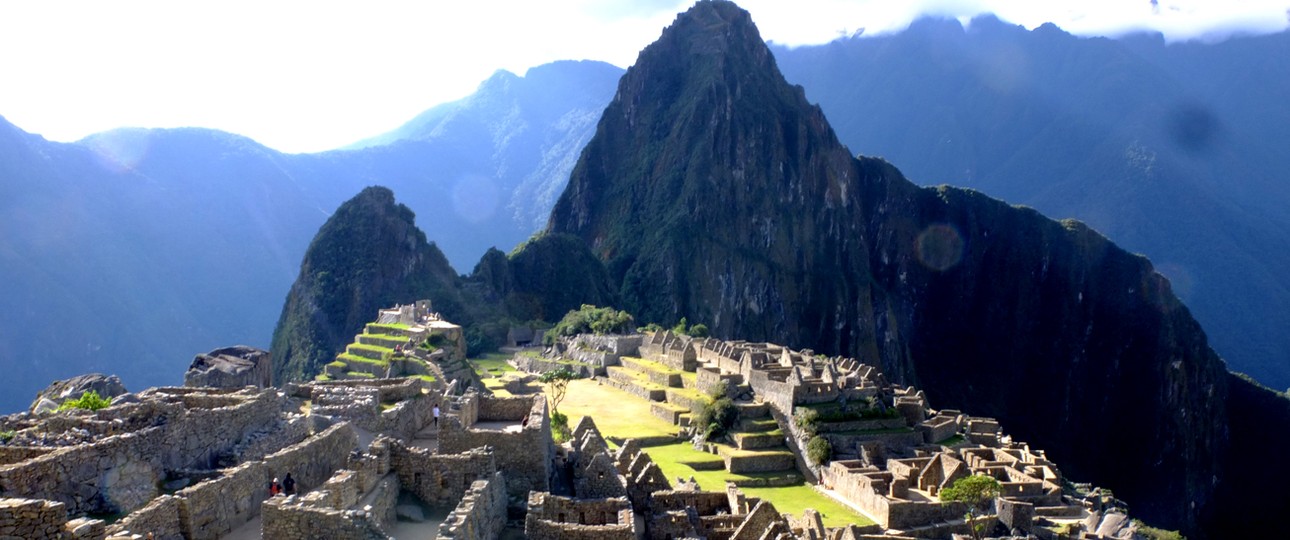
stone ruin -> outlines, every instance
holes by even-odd
[[[208,353],[196,356],[184,376],[184,387],[238,388],[248,386],[266,388],[273,387],[271,357],[270,352],[247,346],[236,346],[213,350]]]
[[[813,526],[819,517],[776,516],[761,525],[781,531],[766,537],[801,538],[944,538],[968,532],[962,503],[942,503],[937,495],[957,479],[978,473],[998,479],[1002,492],[987,520],[992,529],[1030,538],[1131,538],[1135,534],[1121,501],[1068,483],[1043,451],[1010,439],[996,420],[931,408],[923,391],[889,383],[877,367],[850,358],[826,357],[773,344],[698,338],[662,331],[640,335],[635,356],[625,351],[610,356],[604,347],[563,347],[564,352],[599,350],[605,372],[596,379],[650,401],[656,415],[685,428],[696,406],[685,399],[680,387],[707,394],[720,386],[738,402],[742,415],[766,409],[786,438],[798,472],[878,523],[868,528],[827,529]],[[623,467],[621,458],[613,461],[622,476],[611,482],[602,478],[608,462],[593,427],[574,434],[568,454],[574,473],[574,500],[540,499],[543,505],[567,509],[589,504],[583,500],[614,501],[625,494],[637,513],[648,516],[645,536],[653,538],[709,537],[732,538],[735,516],[749,516],[757,506],[730,500],[705,523],[699,498],[718,499],[718,495],[685,495],[694,500],[660,514],[652,501],[663,495],[635,493],[627,489],[636,470]],[[810,463],[802,450],[815,435],[828,441],[834,458],[823,464]],[[576,527],[608,527],[611,521],[604,516],[591,524],[569,519],[569,534],[582,535]],[[729,457],[725,467],[731,472],[774,468],[753,462],[737,470]],[[598,337],[577,336],[567,343],[596,344]],[[673,490],[690,491],[696,486],[679,478]],[[622,449],[647,456],[634,440]],[[534,527],[550,528],[553,521],[548,515]],[[676,376],[677,372],[694,374],[692,380]],[[733,445],[745,443],[737,433]],[[808,431],[798,423],[814,423]],[[703,449],[719,453],[710,443]],[[798,421],[805,415],[815,421]]]
[[[545,396],[492,397],[457,380],[400,377],[308,382],[275,388],[168,387],[145,390],[102,410],[10,415],[0,420],[0,538],[51,539],[207,539],[258,534],[268,538],[385,539],[410,521],[425,518],[418,506],[446,509],[436,533],[440,539],[482,539],[522,533],[529,538],[869,539],[944,538],[965,530],[961,508],[935,498],[945,486],[970,473],[998,478],[1004,491],[988,519],[999,528],[1029,538],[1130,538],[1134,532],[1119,502],[1098,490],[1074,492],[1044,452],[1011,440],[994,420],[930,408],[922,392],[889,384],[876,368],[850,359],[827,358],[770,344],[694,339],[663,332],[637,337],[639,360],[618,349],[618,366],[606,366],[608,376],[624,368],[689,370],[693,378],[659,370],[640,380],[642,385],[687,384],[702,392],[721,386],[740,399],[741,412],[790,435],[796,460],[788,464],[878,523],[867,527],[827,528],[814,510],[798,516],[780,514],[770,502],[746,495],[733,483],[723,491],[701,491],[693,479],[670,482],[647,452],[652,441],[625,440],[613,449],[590,417],[581,419],[567,444],[554,445]],[[792,419],[806,409],[829,413],[814,431],[831,442],[837,459],[823,465],[807,464],[799,449],[807,437]],[[270,496],[269,482],[291,472],[299,492]],[[428,305],[396,309],[397,320],[423,317]],[[841,414],[850,403],[862,406],[854,418]],[[671,418],[681,423],[687,415],[665,407]],[[626,379],[601,376],[602,381],[623,384]]]

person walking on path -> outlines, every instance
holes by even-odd
[[[290,496],[296,494],[296,482],[292,477],[289,471],[285,476],[283,480],[283,486],[285,495]]]
[[[276,496],[281,493],[282,487],[279,482],[278,478],[273,478],[269,488],[270,495],[271,497]]]
[[[433,407],[433,425],[437,428],[439,424],[440,412],[439,404],[437,402]]]

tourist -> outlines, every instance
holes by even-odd
[[[278,478],[274,477],[272,481],[269,488],[269,492],[271,497],[276,496],[281,493],[282,487],[279,482]]]
[[[296,483],[289,471],[285,476],[283,480],[283,486],[285,495],[291,496],[296,494]]]
[[[437,428],[439,424],[440,410],[439,405],[437,402],[433,407],[433,425]]]

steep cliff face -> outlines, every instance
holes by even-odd
[[[746,12],[727,2],[701,2],[674,22],[626,74],[553,212],[547,229],[581,237],[605,263],[626,307],[644,321],[672,322],[682,316],[708,325],[716,335],[778,342],[880,362],[891,377],[926,389],[934,407],[960,407],[1000,418],[1015,434],[1047,450],[1074,478],[1111,486],[1143,518],[1201,536],[1197,524],[1213,513],[1213,494],[1226,450],[1225,370],[1197,324],[1146,259],[1124,251],[1079,223],[1050,221],[1031,209],[1013,207],[970,190],[916,187],[882,159],[854,158],[837,140],[820,111],[784,81]]]
[[[396,203],[392,191],[381,187],[369,187],[342,205],[317,233],[304,257],[299,276],[289,292],[273,337],[272,351],[275,381],[284,382],[313,377],[367,323],[374,319],[379,309],[424,298],[433,298],[436,310],[452,316],[462,309],[456,275],[443,255],[414,224],[414,215],[407,207]]]

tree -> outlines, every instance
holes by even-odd
[[[1000,493],[1001,489],[999,481],[992,477],[979,474],[956,479],[951,486],[941,490],[939,496],[942,502],[961,502],[966,503],[968,510],[965,517],[970,527],[973,538],[979,540],[983,537],[986,527],[984,523],[977,523],[977,519],[988,510]]]
[[[547,386],[548,390],[548,396],[551,402],[552,411],[558,414],[558,405],[564,398],[568,389],[569,382],[579,377],[566,367],[562,367],[556,370],[544,372],[537,380]]]

